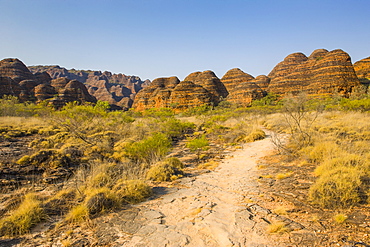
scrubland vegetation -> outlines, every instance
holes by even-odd
[[[15,98],[9,97],[0,100],[0,140],[9,140],[16,137],[31,136],[29,144],[31,151],[13,162],[23,166],[40,166],[47,169],[43,176],[52,177],[52,171],[68,167],[70,174],[62,180],[42,181],[54,185],[52,193],[47,194],[33,190],[34,186],[29,186],[21,200],[3,214],[0,223],[0,235],[17,235],[26,233],[35,225],[46,218],[55,216],[62,216],[62,224],[79,224],[108,211],[119,209],[126,205],[142,202],[152,195],[152,187],[159,183],[176,180],[186,174],[186,165],[177,158],[168,156],[173,148],[181,141],[187,143],[184,147],[197,156],[197,160],[192,164],[200,168],[213,167],[215,162],[204,158],[211,147],[234,146],[244,142],[250,142],[265,138],[264,128],[289,135],[289,141],[285,142],[276,135],[273,139],[278,150],[292,159],[298,160],[303,164],[314,164],[316,180],[309,190],[309,202],[314,206],[333,209],[341,209],[369,203],[370,199],[370,115],[370,96],[360,94],[348,99],[339,97],[313,98],[309,99],[304,95],[283,99],[275,95],[269,95],[264,99],[254,102],[251,108],[240,108],[228,102],[222,102],[218,107],[202,106],[177,115],[170,109],[152,109],[141,113],[130,110],[126,112],[109,112],[107,103],[99,102],[95,105],[78,105],[70,102],[60,110],[54,110],[43,104],[36,105],[19,103]],[[274,232],[286,232],[285,226],[278,221],[269,231]],[[276,179],[283,179],[294,174],[290,172],[276,175]]]
[[[369,184],[370,174],[370,123],[370,116],[368,111],[369,98],[362,95],[360,99],[337,99],[331,98],[319,100],[315,99],[308,99],[303,95],[293,98],[287,99],[282,107],[282,113],[268,116],[264,126],[277,131],[290,134],[288,143],[283,144],[279,138],[275,138],[275,143],[281,152],[296,160],[300,160],[302,165],[315,164],[314,174],[317,178],[309,191],[309,199],[312,204],[323,208],[334,209],[344,209],[369,202],[370,188]]]

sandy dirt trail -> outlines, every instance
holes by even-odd
[[[253,198],[258,198],[259,192],[256,178],[257,161],[271,152],[274,148],[269,136],[266,139],[246,144],[243,149],[235,151],[229,157],[225,158],[215,170],[195,177],[183,178],[181,182],[182,188],[159,198],[144,203],[133,209],[129,215],[116,215],[117,223],[125,221],[127,226],[120,225],[116,231],[120,232],[121,237],[115,241],[118,246],[205,246],[209,247],[216,246],[280,246],[276,242],[272,242],[266,233],[267,221],[262,217],[268,216],[272,212],[252,202]],[[114,231],[111,221],[110,230]]]

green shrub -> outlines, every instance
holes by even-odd
[[[184,122],[178,119],[172,118],[168,118],[170,119],[167,119],[160,124],[160,131],[170,138],[176,138],[180,137],[185,133],[194,129],[195,129],[195,124],[193,123],[188,122]]]
[[[156,133],[141,141],[132,143],[126,145],[125,150],[125,155],[131,159],[135,162],[143,162],[149,164],[154,162],[165,155],[169,150],[171,146],[171,143],[165,135],[161,133]]]
[[[209,146],[209,142],[206,137],[205,135],[201,135],[203,136],[187,141],[189,142],[185,145],[193,152],[203,150],[207,150]]]

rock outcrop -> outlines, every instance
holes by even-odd
[[[370,83],[370,57],[363,59],[354,63],[354,69],[356,73],[357,76],[362,84],[369,85]]]
[[[234,89],[240,84],[254,79],[254,77],[244,72],[238,68],[233,68],[235,69],[231,69],[225,73],[225,75],[221,78],[221,82],[223,83],[226,88],[228,92],[230,92]]]
[[[196,107],[206,104],[209,105],[216,105],[224,98],[228,95],[226,88],[217,76],[211,71],[206,71],[202,72],[195,72],[186,77],[181,83],[177,77],[161,78],[154,79],[152,83],[137,94],[133,106],[136,110],[140,111],[151,108],[169,107],[174,109],[176,111],[183,111],[189,108]]]
[[[211,99],[215,96],[211,93],[200,85],[194,83],[190,81],[182,81],[173,89],[170,100],[170,103],[176,110],[181,111],[191,108],[198,107],[204,105],[210,105],[216,103]]]
[[[63,78],[67,78],[71,80],[76,80],[82,82],[88,88],[88,92],[99,100],[106,101],[112,105],[116,105],[120,107],[127,108],[131,107],[136,94],[151,82],[149,80],[143,81],[138,76],[127,76],[123,74],[113,74],[107,71],[103,72],[99,71],[85,70],[77,70],[73,69],[69,70],[59,66],[29,66],[30,70],[35,73],[46,72],[54,79]]]
[[[349,55],[341,50],[328,51],[323,49],[316,50],[308,57],[301,53],[295,53],[288,56],[273,69],[268,76],[271,80],[271,81],[266,91],[282,95],[286,95],[288,93],[296,94],[302,91],[312,95],[339,93],[343,95],[348,95],[354,86],[359,85],[359,81],[356,75]]]
[[[253,100],[257,100],[262,98],[267,95],[267,92],[260,87],[256,82],[258,80],[254,79],[253,80],[244,82],[241,83],[232,90],[227,98],[227,101],[246,107],[246,106],[250,106]]]
[[[223,99],[227,97],[228,93],[228,92],[225,86],[217,76],[212,71],[208,70],[207,71],[199,72],[195,72],[188,75],[184,80],[185,81],[189,81],[201,86],[209,92],[212,96],[211,101],[217,104]]]
[[[31,73],[23,62],[18,59],[12,58],[8,58],[0,61],[0,75],[4,77],[8,77],[15,81],[17,83],[18,83],[24,80],[37,80],[34,74]]]
[[[361,83],[366,85],[370,84],[370,57],[364,59],[352,64],[350,56],[345,52],[339,49],[331,51],[323,49],[317,49],[309,56],[299,52],[288,55],[284,60],[275,66],[268,76],[262,75],[254,77],[237,68],[231,69],[220,79],[211,70],[191,73],[181,83],[177,77],[158,78],[153,81],[142,81],[139,77],[100,71],[67,69],[57,66],[30,66],[29,70],[19,59],[5,59],[0,62],[0,97],[8,94],[18,96],[21,101],[36,100],[48,100],[59,107],[69,101],[92,102],[96,99],[106,101],[117,108],[127,109],[132,107],[140,111],[151,108],[169,107],[179,111],[205,104],[215,106],[225,99],[236,104],[247,106],[254,100],[262,98],[269,92],[283,96],[291,93],[296,94],[303,92],[313,96],[336,94],[347,96],[351,93],[353,88]]]
[[[17,96],[21,102],[32,101],[42,101],[46,100],[58,107],[62,107],[65,103],[73,101],[84,102],[96,102],[96,99],[89,94],[86,87],[81,82],[64,79],[53,81],[47,72],[37,72],[34,74],[18,59],[9,58],[0,61],[0,97],[7,95]]]
[[[263,97],[267,94],[265,90],[266,90],[270,80],[268,77],[261,75],[256,78],[244,72],[238,68],[234,68],[226,72],[226,74],[222,77],[221,81],[227,89],[229,94],[227,98],[227,101],[240,105],[249,106],[253,100],[259,99]]]
[[[177,77],[169,77],[167,78],[158,78],[153,80],[151,84],[143,89],[136,95],[133,107],[134,108],[139,111],[142,111],[146,109],[153,108],[170,107],[170,100],[171,94],[174,88],[178,85],[180,81]]]

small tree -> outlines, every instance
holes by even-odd
[[[293,154],[298,150],[311,144],[312,142],[312,134],[311,129],[312,125],[315,121],[321,111],[320,107],[316,109],[312,112],[309,108],[309,101],[305,93],[301,92],[296,96],[291,95],[284,100],[282,111],[283,116],[286,124],[287,124],[290,135],[291,133],[289,146],[283,144],[281,140],[275,136],[272,139],[274,143],[280,151],[286,151],[291,154]]]

